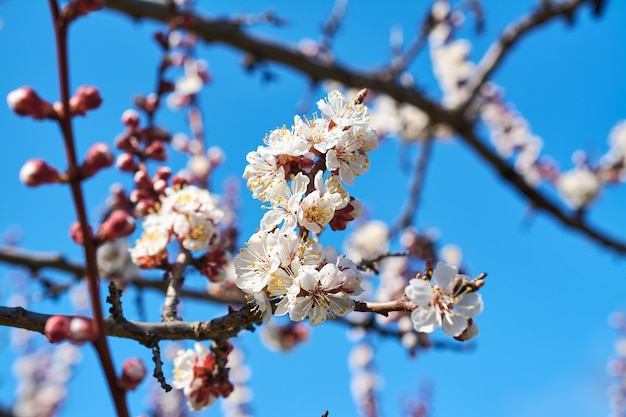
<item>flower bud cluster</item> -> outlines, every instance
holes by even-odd
[[[160,266],[167,260],[168,253],[167,246],[174,238],[181,243],[182,247],[191,251],[207,250],[211,251],[220,245],[220,232],[217,226],[223,216],[223,212],[219,207],[220,203],[217,197],[207,191],[192,185],[180,188],[173,188],[169,187],[164,190],[164,195],[160,200],[157,211],[146,216],[142,225],[143,231],[135,246],[130,251],[133,262],[141,268],[151,269]]]
[[[234,389],[233,385],[229,380],[229,373],[226,366],[232,346],[228,344],[229,348],[225,350],[215,349],[211,352],[203,344],[196,342],[193,349],[179,350],[174,362],[173,378],[172,385],[178,389],[182,389],[191,410],[200,410],[211,405],[220,397],[228,397]]]
[[[123,152],[118,158],[116,164],[121,171],[135,173],[139,168],[139,163],[148,160],[165,161],[167,157],[166,144],[171,141],[171,137],[169,133],[158,127],[141,127],[139,123],[139,115],[133,110],[126,110],[122,116],[122,122],[126,127],[126,131],[115,138],[115,146]]]
[[[330,317],[343,316],[354,309],[354,302],[350,297],[362,293],[361,276],[354,263],[331,248],[325,249],[307,236],[317,236],[327,226],[334,230],[345,229],[348,222],[361,215],[362,206],[344,190],[343,184],[352,185],[356,176],[362,175],[369,167],[369,159],[366,154],[378,146],[376,133],[368,122],[367,109],[362,103],[364,91],[351,103],[339,91],[333,91],[323,100],[318,101],[317,105],[323,116],[309,119],[296,116],[292,127],[273,130],[265,139],[266,145],[247,155],[248,164],[243,175],[254,198],[270,204],[260,223],[260,230],[251,237],[246,246],[236,258],[237,286],[253,299],[266,320],[272,315],[272,300],[277,301],[275,315],[289,315],[292,321],[300,321],[309,318],[311,325],[318,325]]]

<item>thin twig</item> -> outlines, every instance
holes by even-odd
[[[517,21],[509,25],[502,33],[499,39],[492,44],[477,65],[475,70],[466,85],[468,95],[464,103],[459,107],[463,110],[467,109],[483,85],[500,65],[515,44],[531,31],[537,28],[544,23],[561,16],[572,16],[575,11],[582,5],[586,3],[591,3],[590,0],[574,0],[566,2],[545,2],[533,12],[523,17]]]
[[[118,289],[113,281],[111,281],[108,287],[109,291],[109,295],[106,300],[111,306],[109,310],[112,319],[116,321],[123,321],[124,319],[123,311],[122,307],[121,298],[122,290]]]
[[[430,134],[422,144],[422,148],[416,160],[414,173],[409,186],[409,190],[406,203],[401,214],[390,231],[390,236],[394,237],[402,230],[414,223],[416,214],[419,208],[421,193],[424,184],[426,172],[431,153],[433,139]]]
[[[165,378],[162,368],[163,363],[161,359],[161,355],[159,346],[157,340],[152,340],[148,345],[152,351],[152,357],[155,367],[153,375],[158,381],[165,392],[168,392],[172,390],[172,386],[168,384]]]

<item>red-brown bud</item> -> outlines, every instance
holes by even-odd
[[[71,319],[69,325],[69,333],[68,338],[72,343],[80,345],[88,341],[92,341],[95,335],[93,331],[91,320],[85,317],[80,316],[76,316]]]
[[[137,186],[141,189],[147,190],[151,190],[153,186],[153,185],[152,181],[147,173],[143,170],[140,170],[135,173],[134,177],[134,181]]]
[[[81,174],[83,179],[88,178],[96,174],[100,170],[104,168],[109,167],[113,164],[114,156],[107,143],[96,143],[89,148],[83,164],[81,168]]]
[[[345,230],[347,227],[347,223],[361,216],[363,209],[362,203],[350,196],[350,203],[345,207],[341,209],[336,211],[333,218],[329,224],[332,230],[336,231],[339,230]]]
[[[65,316],[57,315],[53,315],[47,319],[44,329],[44,334],[49,342],[53,343],[57,343],[62,341],[68,338],[70,329],[70,320]]]
[[[115,138],[114,143],[115,147],[121,150],[126,152],[133,153],[137,151],[138,147],[138,143],[137,138],[133,135],[129,133],[122,133]]]
[[[83,231],[81,227],[80,222],[76,221],[70,226],[70,236],[74,242],[80,245],[84,245],[84,236]]]
[[[48,118],[51,119],[56,119],[56,113],[51,103],[41,99],[31,87],[24,86],[10,92],[7,96],[7,102],[10,108],[16,113],[21,116],[29,116],[39,120]]]
[[[131,358],[126,360],[125,360],[122,366],[122,374],[118,380],[117,383],[120,388],[127,390],[133,390],[142,382],[145,377],[147,373],[146,368],[141,359],[137,358]]]
[[[99,229],[96,237],[99,242],[113,241],[121,237],[127,236],[134,232],[136,225],[134,217],[129,214],[126,210],[119,209],[112,212],[102,224]]]
[[[25,184],[32,187],[38,186],[44,184],[50,184],[64,181],[63,180],[59,172],[54,168],[50,166],[44,161],[41,159],[31,159],[26,162],[21,169],[19,175],[20,181]]]
[[[133,203],[138,203],[143,200],[148,199],[152,196],[151,195],[149,191],[144,189],[132,189],[130,195],[130,201]]]
[[[155,111],[158,105],[159,100],[157,95],[153,93],[150,93],[145,99],[145,108],[147,112],[152,113]]]
[[[172,173],[172,171],[170,167],[164,166],[158,168],[153,178],[153,181],[162,180],[166,181],[171,177]]]
[[[69,100],[70,112],[73,115],[85,115],[86,112],[97,108],[101,105],[102,101],[99,91],[96,87],[90,86],[80,86],[77,90],[73,97]]]
[[[233,392],[234,388],[233,384],[229,381],[225,381],[221,382],[218,388],[218,391],[222,397],[226,398]]]
[[[124,125],[130,129],[137,127],[139,124],[139,115],[136,111],[132,109],[127,109],[122,115],[121,120]]]
[[[192,180],[188,172],[184,171],[183,171],[176,173],[172,179],[172,185],[175,186],[185,186],[192,182]]]
[[[117,159],[116,166],[120,171],[127,172],[135,172],[140,168],[137,164],[134,159],[134,155],[127,153],[119,155]]]
[[[167,159],[167,155],[166,148],[163,142],[158,140],[151,143],[145,150],[145,156],[149,158],[154,159],[158,161],[164,161]]]

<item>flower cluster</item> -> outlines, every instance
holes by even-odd
[[[294,229],[298,226],[314,233],[319,233],[328,223],[333,230],[344,230],[349,221],[359,216],[362,208],[360,203],[350,197],[342,184],[353,185],[355,177],[363,174],[368,170],[370,163],[366,153],[377,148],[378,144],[376,133],[368,121],[367,108],[358,101],[350,102],[339,91],[331,91],[325,100],[320,100],[317,104],[323,116],[309,119],[296,116],[291,130],[285,127],[274,130],[265,138],[266,145],[247,155],[248,164],[243,174],[254,198],[270,204],[261,224],[262,230],[268,230],[282,223],[282,230]]]
[[[309,317],[312,325],[321,324],[329,316],[342,316],[353,310],[354,303],[349,296],[361,293],[361,276],[354,263],[331,248],[325,249],[313,239],[328,226],[334,230],[342,230],[362,212],[362,205],[345,190],[344,185],[352,185],[356,177],[366,172],[370,163],[366,153],[378,147],[377,135],[369,123],[367,109],[362,103],[364,92],[358,94],[355,101],[348,101],[339,91],[333,91],[316,103],[323,117],[309,118],[296,116],[290,129],[283,127],[272,131],[265,139],[265,145],[247,155],[248,164],[243,175],[255,198],[267,203],[267,209],[260,223],[260,231],[254,234],[235,260],[238,286],[255,301],[266,319],[270,318],[273,307],[270,300],[276,299],[276,315],[289,315],[292,320],[299,321]]]
[[[207,191],[191,185],[179,189],[171,188],[165,189],[165,195],[161,198],[159,211],[147,215],[143,223],[143,231],[141,237],[130,251],[133,262],[142,268],[155,268],[167,259],[168,254],[167,247],[168,243],[174,239],[178,240],[185,249],[192,251],[206,250],[215,247],[219,242],[220,234],[217,226],[223,216],[217,197]]]
[[[279,228],[271,232],[258,232],[252,236],[235,260],[237,275],[237,286],[254,299],[266,319],[272,315],[271,298],[280,297],[281,300],[276,307],[276,315],[289,315],[292,320],[299,321],[309,317],[311,325],[317,325],[325,321],[328,315],[335,316],[343,316],[354,309],[350,295],[358,295],[361,291],[361,277],[353,261],[341,256],[332,248],[323,249],[322,245],[309,238],[300,237],[294,232],[283,233]]]
[[[228,379],[228,370],[220,365],[225,365],[229,351],[216,350],[216,352],[210,352],[206,346],[196,342],[193,349],[179,350],[174,361],[174,378],[171,384],[178,389],[182,389],[191,410],[200,410],[211,405],[220,397],[227,397],[233,392],[233,386]]]
[[[442,327],[446,334],[461,340],[468,340],[477,334],[478,328],[473,322],[472,318],[480,314],[483,309],[483,303],[481,295],[475,292],[483,283],[482,278],[470,281],[468,277],[458,274],[458,268],[440,260],[432,274],[433,284],[431,284],[429,277],[425,279],[418,277],[411,280],[405,290],[405,294],[417,308],[410,314],[416,332],[431,333],[438,327]]]

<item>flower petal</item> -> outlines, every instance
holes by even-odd
[[[460,335],[468,326],[467,318],[457,313],[451,313],[444,315],[442,322],[442,327],[445,333],[449,336],[455,337]]]
[[[424,307],[428,306],[433,298],[434,294],[430,283],[424,280],[420,279],[411,279],[408,285],[405,289],[406,296],[410,299],[413,304],[420,307]]]
[[[470,293],[468,294],[464,294],[460,300],[455,304],[456,310],[461,314],[466,317],[474,317],[480,314],[483,310],[484,305],[481,294],[475,293]]]
[[[430,307],[419,307],[411,313],[411,319],[413,323],[414,329],[418,332],[427,333],[431,333],[437,327],[435,309]]]
[[[449,264],[443,261],[439,261],[436,266],[435,270],[433,272],[433,278],[435,282],[440,288],[445,290],[454,283],[454,279],[458,273],[458,269],[456,267]]]

